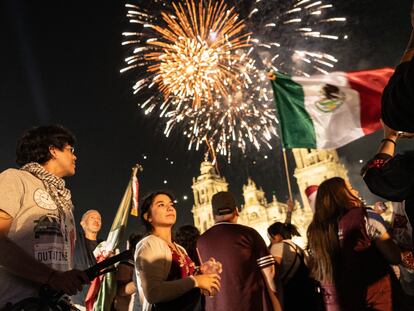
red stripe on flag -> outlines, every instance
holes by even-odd
[[[361,116],[360,114],[361,126],[365,135],[367,135],[381,129],[381,125],[380,121],[381,115],[381,99],[382,93],[390,78],[394,72],[394,69],[390,68],[382,68],[382,69],[362,71],[352,72],[348,72],[347,75],[350,86],[358,92],[360,96],[360,106]]]
[[[86,296],[85,299],[85,306],[87,311],[92,311],[101,286],[103,276],[101,275],[92,280]],[[97,263],[98,263],[102,261],[107,258],[106,257],[100,254],[96,259]]]

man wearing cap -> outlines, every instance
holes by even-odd
[[[221,286],[220,292],[213,297],[206,299],[206,311],[220,310],[255,311],[281,310],[274,283],[274,258],[270,254],[263,239],[253,228],[237,224],[238,215],[237,204],[233,195],[229,192],[218,192],[212,198],[212,206],[215,224],[198,239],[197,245],[201,260],[205,261],[212,257],[222,263]]]

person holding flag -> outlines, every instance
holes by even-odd
[[[138,216],[138,208],[137,208],[139,184],[137,176],[138,171],[142,171],[143,169],[141,165],[137,164],[132,169],[131,176],[115,216],[109,233],[105,241],[101,242],[93,252],[97,262],[100,262],[111,256],[115,253],[123,238],[129,215]],[[86,311],[99,310],[110,310],[116,295],[116,277],[114,272],[111,271],[95,278],[90,286],[85,299]]]
[[[80,224],[81,226],[81,230],[77,232],[77,239],[75,243],[74,256],[74,267],[79,270],[86,270],[97,263],[95,258],[94,251],[98,244],[104,240],[97,238],[102,225],[102,220],[101,215],[98,210],[90,209],[82,215]],[[90,285],[85,285],[82,290],[75,295],[71,297],[72,302],[79,310],[86,310],[85,305],[85,299]]]

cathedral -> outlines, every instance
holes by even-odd
[[[295,201],[295,208],[292,215],[292,223],[298,227],[301,237],[293,240],[301,246],[305,246],[306,242],[306,230],[312,218],[312,212],[305,194],[305,189],[311,185],[318,185],[323,181],[331,177],[338,176],[348,180],[346,167],[340,163],[336,150],[292,149],[296,165],[294,174],[300,193],[301,203]],[[267,228],[276,221],[284,222],[286,218],[286,203],[278,201],[274,195],[269,203],[262,188],[257,186],[251,178],[248,178],[247,182],[243,187],[243,198],[244,204],[240,204],[239,215],[239,223],[249,226],[257,230],[266,242],[270,242],[267,236]],[[194,197],[194,205],[192,211],[195,225],[202,233],[214,224],[211,203],[211,199],[214,194],[221,191],[228,191],[228,184],[225,178],[219,175],[213,164],[206,158],[201,164],[199,177],[193,178],[192,186]]]

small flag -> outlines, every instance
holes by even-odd
[[[381,95],[394,70],[390,68],[353,72],[335,72],[324,75],[317,75],[309,77],[292,77],[279,72],[273,74],[272,85],[278,114],[281,126],[281,131],[284,148],[335,149],[368,134],[372,133],[381,128],[380,120],[381,114]]]
[[[134,198],[134,183],[139,184],[136,176],[138,169],[142,169],[141,165],[137,165],[133,168],[131,177],[116,214],[106,241],[103,242],[98,245],[95,256],[99,262],[107,258],[109,254],[114,253],[123,237],[127,224],[130,206],[131,207],[135,198],[137,205],[138,201],[138,188],[136,188],[136,195]],[[94,279],[89,289],[85,303],[87,311],[95,310],[94,311],[110,310],[114,298],[117,290],[115,276],[113,272],[110,272]]]
[[[139,192],[139,185],[138,180],[136,176],[133,176],[132,179],[132,198],[131,215],[137,217],[138,215],[138,208],[139,196],[138,198]]]

